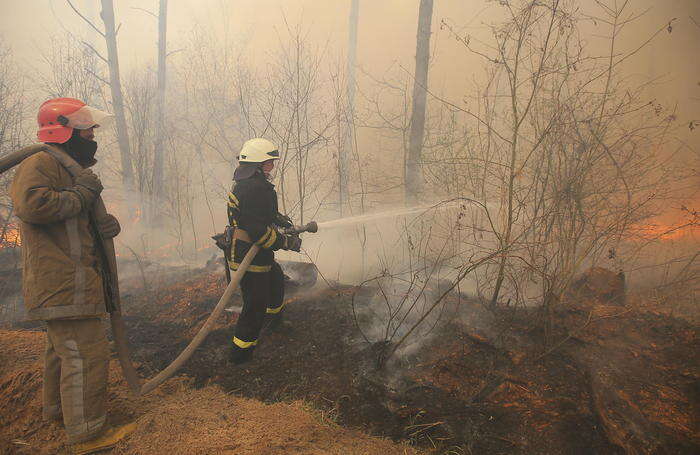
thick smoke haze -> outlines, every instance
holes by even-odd
[[[303,0],[288,1],[276,0],[183,0],[169,2],[168,45],[173,50],[186,45],[188,36],[198,27],[211,29],[225,40],[243,42],[247,50],[262,65],[271,48],[276,45],[286,20],[291,24],[301,23],[310,40],[338,55],[344,54],[347,42],[350,2]],[[638,45],[640,40],[675,18],[673,32],[661,37],[635,56],[629,63],[629,74],[641,77],[659,78],[658,95],[690,115],[697,114],[700,94],[696,56],[700,39],[700,4],[694,0],[657,1],[653,0],[635,0],[631,12],[644,15],[623,34],[622,47]],[[501,16],[496,1],[479,1],[440,0],[435,2],[433,17],[433,48],[431,81],[459,98],[471,78],[480,74],[478,60],[467,55],[458,43],[440,28],[441,20],[453,24],[460,31],[479,37],[489,36],[488,26]],[[379,74],[396,63],[411,71],[414,63],[418,2],[402,0],[361,1],[358,37],[358,64]],[[49,49],[48,36],[68,31],[91,41],[99,41],[97,36],[62,0],[39,0],[20,2],[2,0],[4,14],[0,18],[0,32],[22,65],[41,65],[39,55]],[[115,3],[115,15],[121,26],[119,37],[120,54],[125,70],[141,65],[154,65],[156,58],[157,20],[148,13],[157,13],[157,2],[121,0]],[[99,22],[99,1],[75,0],[74,4],[87,16]],[[593,26],[585,40],[594,45],[599,38]],[[173,54],[171,64],[177,65],[177,56]],[[587,8],[586,2],[581,2],[581,9]]]
[[[188,111],[192,101],[173,91],[173,84],[189,84],[194,88],[186,96],[197,96],[210,85],[204,74],[235,92],[233,73],[242,67],[258,73],[249,78],[262,84],[278,70],[281,49],[290,49],[293,33],[299,33],[309,54],[321,56],[319,65],[310,73],[331,80],[344,71],[348,40],[350,1],[284,0],[181,0],[168,2],[168,115],[172,134],[177,134],[178,150],[208,146],[214,153],[188,156],[179,166],[198,168],[182,188],[192,207],[184,212],[178,226],[156,231],[139,227],[143,214],[132,213],[142,195],[119,191],[117,148],[111,138],[100,145],[105,157],[99,169],[107,183],[106,202],[124,218],[137,221],[127,226],[120,240],[137,251],[144,249],[144,232],[161,240],[151,242],[159,248],[175,243],[179,251],[189,247],[199,251],[209,244],[208,236],[225,226],[224,200],[239,147],[249,131],[240,130],[222,142],[207,143],[217,129],[237,129],[230,118],[219,118],[214,111]],[[639,0],[631,1],[625,19],[640,16],[622,31],[615,44],[618,53],[633,52],[618,68],[630,88],[645,84],[643,96],[673,112],[679,125],[691,125],[700,119],[700,76],[697,57],[700,46],[700,3],[694,0],[659,1]],[[401,112],[405,98],[386,94],[398,86],[410,96],[415,60],[419,1],[402,0],[360,1],[357,55],[357,114],[369,119],[372,102],[388,111]],[[435,0],[431,31],[429,85],[431,94],[453,105],[474,107],[487,78],[487,65],[483,58],[467,51],[462,38],[469,36],[470,43],[488,50],[493,26],[506,18],[502,1]],[[17,73],[26,78],[24,84],[32,101],[26,104],[26,139],[33,139],[33,105],[48,97],[40,82],[49,70],[54,49],[70,34],[106,55],[104,40],[79,17],[65,0],[37,0],[25,2],[1,1],[4,13],[0,18],[0,39],[10,49]],[[118,0],[115,5],[122,84],[138,88],[138,81],[156,72],[158,1]],[[368,187],[362,209],[375,212],[403,205],[401,185],[403,159],[399,134],[389,135],[369,120],[358,124],[355,148],[369,180],[385,180],[387,188]],[[310,185],[321,193],[301,211],[305,219],[334,219],[339,213],[331,204],[336,157],[331,146],[321,146],[315,152]],[[336,252],[358,264],[369,259],[354,246],[349,248],[343,237],[353,235],[347,229],[338,234],[324,234],[306,243],[331,277],[340,279]],[[659,155],[678,153],[690,168],[697,166],[700,135],[688,128],[678,128],[677,138],[658,151]],[[609,50],[609,32],[603,23],[593,18],[582,23],[579,38],[590,55],[604,56]],[[101,27],[99,1],[76,0],[71,3],[88,19]],[[373,250],[396,241],[401,234],[376,224],[369,229],[387,233],[382,241],[375,235],[365,244]],[[282,205],[289,213],[300,210],[293,194],[299,189],[289,182]],[[697,200],[697,188],[691,184],[675,195],[691,203]],[[595,14],[592,2],[576,2],[578,15]],[[331,117],[333,108],[325,104],[311,106],[317,115]],[[676,223],[677,211],[659,217]],[[192,72],[201,56],[203,73]],[[445,194],[435,194],[427,203],[445,199]],[[363,266],[347,275],[356,279]],[[226,61],[221,69],[205,67]],[[461,196],[469,195],[465,189],[458,189]],[[137,90],[130,95],[136,101],[139,96]],[[320,90],[330,91],[331,82]]]
[[[700,302],[700,0],[0,0],[0,453],[83,453],[113,449],[121,454],[198,453],[490,454],[495,453],[700,453],[697,427]],[[114,114],[105,123],[94,109]]]

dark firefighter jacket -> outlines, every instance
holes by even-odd
[[[280,249],[284,244],[284,236],[278,233],[275,227],[275,221],[278,214],[277,195],[273,184],[269,182],[261,171],[257,171],[251,177],[236,181],[228,195],[228,213],[229,225],[246,232],[251,241],[262,247],[247,270],[253,272],[269,272],[274,261],[274,250]],[[231,269],[236,271],[250,247],[251,243],[235,237],[232,247],[232,257],[229,263]]]
[[[49,153],[41,151],[24,160],[17,170],[10,188],[15,213],[20,220],[20,231],[22,240],[23,270],[23,290],[28,319],[33,320],[67,319],[99,316],[105,313],[104,293],[95,250],[95,242],[90,226],[88,213],[80,196],[73,188],[75,183],[67,170]]]

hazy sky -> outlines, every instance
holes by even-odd
[[[284,36],[285,20],[294,27],[298,23],[308,34],[308,42],[327,48],[328,56],[340,58],[346,51],[350,0],[169,0],[168,48],[175,51],[189,45],[194,30],[209,30],[218,36],[222,42],[237,43],[246,49],[248,58],[258,66],[264,65],[277,48],[279,36]],[[672,33],[662,32],[653,43],[630,59],[624,68],[625,75],[639,83],[652,78],[658,81],[651,96],[667,107],[676,105],[679,122],[700,121],[700,0],[630,0],[629,12],[646,13],[623,33],[617,45],[621,53],[634,49],[674,18]],[[501,8],[495,0],[434,0],[431,46],[432,60],[429,82],[431,89],[441,93],[455,104],[475,94],[473,80],[484,74],[483,60],[471,54],[440,25],[444,19],[462,33],[489,40],[489,25],[497,21]],[[419,0],[360,0],[357,62],[361,68],[381,78],[391,67],[393,76],[402,75],[401,67],[406,69],[406,81],[413,70]],[[48,50],[51,39],[61,39],[68,31],[94,43],[97,48],[104,49],[104,43],[69,7],[65,0],[0,0],[3,13],[0,17],[0,36],[11,49],[20,68],[29,73],[43,70],[39,54]],[[114,0],[117,21],[121,26],[119,34],[120,63],[124,80],[131,69],[156,65],[157,20],[145,10],[157,12],[159,0]],[[605,26],[586,25],[584,38],[595,52],[603,53]],[[681,134],[683,140],[695,149],[686,156],[691,167],[699,166],[700,128],[691,133],[686,127]],[[99,0],[74,0],[74,4],[101,27]],[[188,53],[182,52],[171,56],[168,61],[172,68],[183,63]],[[591,8],[594,0],[579,0],[583,11]]]
[[[279,31],[284,29],[284,16],[291,25],[300,23],[312,42],[328,47],[329,55],[343,55],[347,42],[347,26],[350,0],[169,0],[168,44],[171,50],[185,46],[192,31],[198,27],[210,29],[232,41],[244,41],[257,65],[264,64],[268,50],[276,46]],[[660,78],[655,95],[666,105],[678,104],[679,118],[700,120],[700,0],[631,0],[630,11],[649,11],[621,37],[620,49],[631,49],[674,17],[673,33],[663,33],[646,49],[631,59],[626,71],[641,78]],[[482,70],[480,60],[466,54],[462,46],[440,27],[441,20],[447,20],[463,33],[488,37],[487,24],[493,21],[499,9],[497,2],[484,0],[435,0],[432,47],[435,52],[430,77],[430,86],[447,94],[458,102],[472,88],[470,82]],[[358,64],[375,74],[380,74],[393,65],[412,70],[419,0],[360,0]],[[104,44],[72,11],[65,0],[0,0],[4,14],[0,16],[0,33],[22,66],[38,68],[36,60],[38,51],[46,48],[47,40],[68,29],[88,39],[95,39],[99,48]],[[119,48],[123,73],[138,65],[155,65],[157,30],[157,20],[142,9],[157,12],[158,0],[114,0],[117,20],[122,25],[119,34]],[[98,18],[100,0],[74,0],[74,4],[88,16]],[[597,41],[593,26],[589,38],[592,46]],[[177,65],[179,56],[175,53],[168,62]],[[583,8],[590,7],[592,0],[580,1]],[[696,134],[687,139],[700,145]]]

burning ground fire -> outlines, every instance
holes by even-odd
[[[21,239],[20,232],[17,226],[13,224],[8,224],[0,233],[0,249],[8,247],[16,247],[21,246]]]
[[[646,223],[632,224],[629,229],[630,240],[637,241],[648,241],[659,240],[663,241],[680,240],[697,240],[700,236],[700,212],[682,204],[679,211],[683,214],[682,218],[677,218],[675,223],[670,224],[668,217],[672,215],[671,212],[661,216],[651,219]]]
[[[634,238],[638,240],[663,240],[661,241],[674,240],[691,239],[700,235],[700,224],[697,222],[691,222],[684,225],[675,225],[653,224],[635,226],[632,230]]]

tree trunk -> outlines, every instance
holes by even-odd
[[[132,163],[130,151],[130,146],[124,107],[119,68],[115,24],[113,2],[112,0],[101,0],[102,9],[101,13],[101,17],[105,26],[105,37],[107,48],[109,65],[111,94],[115,117],[121,159],[122,171],[122,178],[125,189],[132,190],[134,182]]]
[[[159,6],[158,27],[158,62],[157,75],[156,130],[154,150],[151,208],[151,220],[158,223],[159,217],[158,207],[163,190],[163,174],[165,123],[165,102],[166,80],[166,43],[167,21],[167,6],[168,0],[160,0]]]
[[[412,112],[408,155],[405,165],[405,191],[406,203],[411,204],[416,203],[418,194],[422,187],[422,177],[420,167],[425,125],[426,100],[428,83],[429,46],[431,30],[431,24],[433,8],[433,0],[421,0],[420,4],[417,36],[416,61],[412,107]]]
[[[351,153],[353,145],[354,125],[354,111],[356,79],[355,75],[357,43],[357,35],[359,11],[359,0],[352,0],[349,21],[349,36],[348,47],[346,93],[347,98],[345,135],[342,147],[339,153],[339,204],[340,216],[343,217],[343,206],[349,202],[349,192],[348,188],[349,174],[349,157]]]

